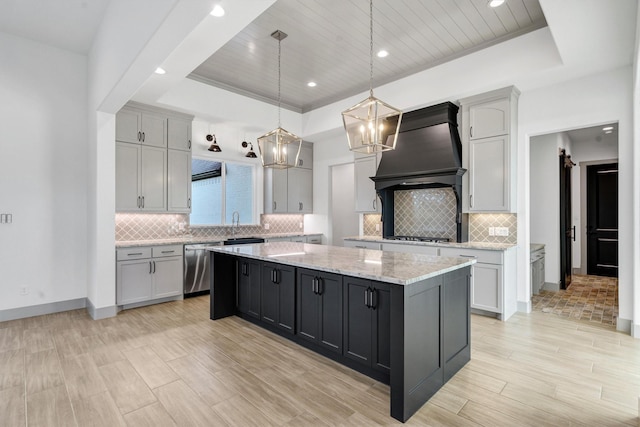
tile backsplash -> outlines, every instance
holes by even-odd
[[[456,241],[456,199],[452,188],[438,188],[436,189],[404,190],[394,192],[394,234],[402,236],[445,237],[452,241]]]
[[[382,236],[382,229],[381,214],[363,214],[363,235],[372,236]],[[379,228],[376,231],[376,226]]]
[[[508,213],[504,214],[492,213],[485,213],[483,214],[469,214],[469,240],[473,241],[499,243],[504,243],[517,244],[517,215]],[[508,236],[489,236],[489,227],[504,227],[508,229]]]
[[[191,235],[195,237],[216,238],[231,234],[231,226],[203,227],[189,227],[189,214],[133,214],[118,213],[116,217],[116,241],[127,241],[165,239],[183,235]],[[273,234],[303,232],[299,225],[304,222],[303,215],[261,215],[261,225],[239,225],[237,235],[260,234]],[[269,229],[265,230],[265,224],[269,224]]]

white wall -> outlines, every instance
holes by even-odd
[[[528,231],[530,226],[528,193],[529,183],[529,161],[530,137],[538,135],[615,122],[619,123],[619,190],[620,198],[619,211],[620,243],[619,241],[620,265],[619,288],[620,316],[623,320],[622,324],[633,319],[632,306],[634,287],[640,287],[640,283],[634,285],[633,276],[635,261],[633,249],[634,245],[633,200],[628,195],[637,193],[638,189],[634,187],[632,178],[634,167],[633,157],[632,86],[632,75],[630,66],[574,80],[560,84],[521,93],[519,105],[519,152],[524,154],[519,157],[519,193],[518,209],[519,271],[525,271],[528,266],[528,244],[532,241]],[[526,301],[529,292],[528,279],[519,284],[518,297],[519,302]]]
[[[87,116],[86,111],[87,87],[86,57],[24,39],[0,33],[0,82],[0,128],[2,132],[0,140],[0,213],[13,213],[13,224],[0,224],[0,310],[84,298],[86,294],[87,234],[87,189],[88,173],[86,159]],[[19,295],[22,287],[28,288],[28,295]]]

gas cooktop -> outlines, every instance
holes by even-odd
[[[432,237],[412,236],[389,236],[384,239],[404,241],[428,242],[449,242],[451,239],[444,237]]]

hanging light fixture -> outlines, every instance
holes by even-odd
[[[283,169],[297,166],[301,143],[301,138],[287,131],[281,127],[280,119],[281,111],[281,41],[288,35],[280,30],[276,30],[270,35],[278,41],[278,127],[274,130],[262,136],[257,139],[258,145],[263,166],[266,168],[272,168]]]
[[[373,0],[370,0],[370,93],[369,98],[342,112],[344,127],[347,134],[349,149],[356,152],[371,153],[395,149],[397,138],[403,112],[391,106],[373,96]]]
[[[245,157],[250,158],[257,158],[257,156],[255,152],[254,151],[252,143],[249,143],[245,141],[243,141],[241,145],[242,145],[243,148],[247,148],[249,145],[250,147],[249,151],[245,154]]]
[[[208,151],[216,152],[220,152],[222,151],[220,147],[217,143],[216,137],[215,134],[208,134],[206,137],[207,141],[211,142],[212,141],[213,141],[209,148],[208,147]]]

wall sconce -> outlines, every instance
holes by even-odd
[[[212,141],[213,141],[209,148],[208,147],[208,151],[215,152],[220,152],[222,151],[220,147],[217,143],[216,137],[215,134],[208,134],[206,137],[207,141],[211,142]]]
[[[243,141],[241,145],[242,145],[243,148],[248,148],[246,147],[250,146],[250,148],[248,152],[246,153],[245,157],[250,158],[257,158],[257,156],[253,149],[253,147],[252,143],[249,143],[245,141]]]

